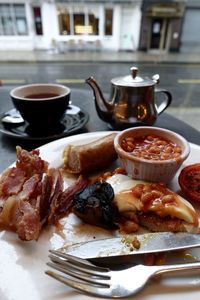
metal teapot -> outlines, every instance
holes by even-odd
[[[118,77],[111,80],[111,100],[109,101],[105,99],[101,90],[94,77],[86,78],[86,83],[90,85],[94,93],[95,104],[98,116],[104,121],[108,123],[113,129],[121,129],[139,125],[153,125],[156,120],[158,115],[162,113],[170,104],[172,100],[172,96],[169,91],[162,89],[154,89],[155,85],[159,83],[159,75],[157,74],[152,76],[152,79],[144,79],[138,76],[138,68],[134,67],[131,67],[131,74],[124,77]],[[155,94],[164,92],[164,99],[159,105],[155,103]]]

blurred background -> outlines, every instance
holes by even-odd
[[[200,37],[199,33],[200,15],[200,1],[196,0],[164,0],[160,1],[152,0],[135,0],[130,1],[122,0],[103,1],[91,0],[82,1],[74,0],[73,1],[63,0],[24,1],[18,0],[13,1],[0,0],[0,31],[1,39],[0,50],[27,50],[52,49],[62,52],[70,50],[98,50],[133,51],[139,50],[148,51],[170,52],[174,51],[187,52],[200,52]]]
[[[69,1],[65,0],[0,0],[0,84],[9,90],[15,85],[25,84],[33,82],[56,82],[68,85],[73,88],[88,89],[84,82],[87,77],[94,75],[98,80],[105,92],[110,93],[110,81],[113,77],[122,76],[129,74],[131,65],[137,65],[140,75],[152,77],[156,73],[160,74],[160,86],[169,90],[173,95],[173,102],[168,112],[175,115],[200,130],[199,118],[200,108],[199,104],[200,94],[200,36],[199,32],[200,16],[200,0],[164,0],[160,1],[152,0],[112,0],[108,1],[104,0]]]

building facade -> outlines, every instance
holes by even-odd
[[[53,50],[63,52],[71,50],[97,50],[134,51],[136,50],[160,52],[180,51],[181,52],[200,52],[200,37],[199,33],[200,15],[200,0],[108,0],[40,0],[0,0],[0,50]]]
[[[187,0],[186,4],[184,17],[182,30],[181,41],[180,52],[191,53],[200,53],[200,36],[199,32],[200,16],[200,1],[198,0]]]
[[[182,28],[184,17],[186,2],[185,0],[164,0],[160,1],[152,0],[144,0],[142,7],[142,19],[141,23],[140,44],[139,48],[142,50],[149,51],[167,52],[172,51],[179,51],[181,44]]]
[[[142,1],[138,0],[127,1],[125,0],[119,1],[115,0],[109,1],[102,0],[102,1],[89,0],[84,1],[50,0],[0,0],[0,50],[23,50],[56,49],[61,52],[71,50],[98,49],[114,50],[118,51],[122,50],[131,51],[137,50],[139,46],[139,41],[141,17],[141,5]]]
[[[141,50],[151,52],[171,52],[200,53],[200,37],[199,33],[200,15],[200,1],[198,0],[144,0],[142,6],[142,11],[141,26],[139,48]]]

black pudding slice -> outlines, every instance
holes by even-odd
[[[117,209],[113,202],[114,196],[114,191],[112,187],[109,183],[102,181],[104,182],[99,181],[95,183],[88,186],[79,192],[75,193],[74,198],[73,212],[86,223],[104,227],[115,228],[116,226],[114,223],[115,218]]]

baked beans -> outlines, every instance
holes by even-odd
[[[144,135],[146,136],[130,137],[132,136],[126,137],[121,141],[121,146],[124,151],[128,152],[137,157],[142,158],[148,160],[159,160],[178,159],[182,152],[182,148],[175,143],[169,140],[159,136],[155,135]]]
[[[94,180],[96,180],[100,181],[103,180],[105,181],[106,180],[110,177],[116,174],[121,174],[126,175],[126,172],[124,168],[120,167],[117,168],[112,171],[108,171],[101,174]]]

